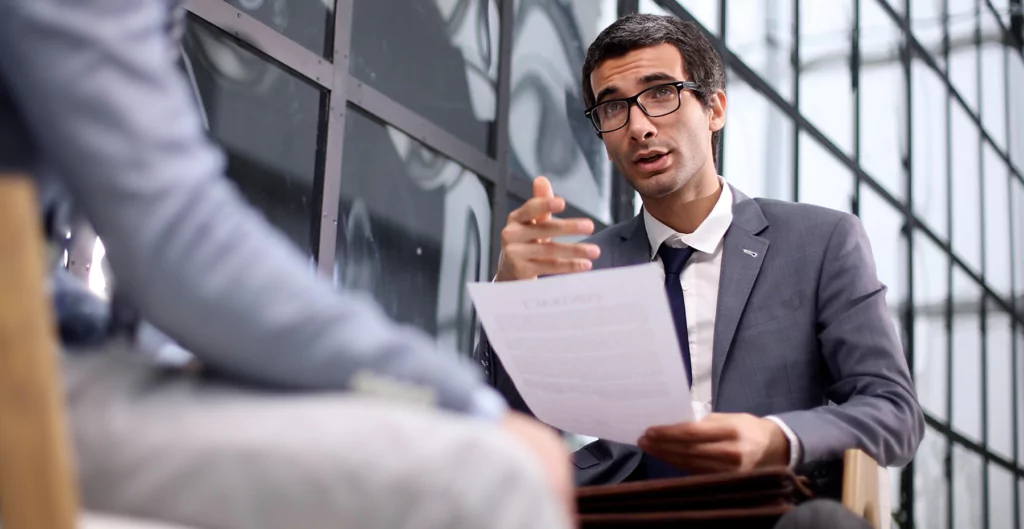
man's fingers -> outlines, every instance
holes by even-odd
[[[547,178],[538,176],[533,183],[534,196],[509,214],[507,223],[501,233],[502,250],[496,279],[500,281],[535,278],[539,276],[554,275],[585,271],[593,269],[593,260],[600,256],[600,248],[594,244],[553,242],[555,238],[591,235],[595,229],[594,221],[584,218],[561,219],[554,217],[566,209],[565,198],[556,197]]]
[[[533,182],[533,187],[534,197],[547,198],[553,198],[554,196],[553,189],[549,180],[543,176],[536,177]]]
[[[538,271],[538,276],[566,274],[587,271],[593,269],[593,264],[591,260],[587,259],[556,259],[552,260],[538,260],[534,261],[534,265]]]
[[[672,444],[668,443],[646,443],[641,449],[660,457],[670,457],[691,460],[705,460],[720,463],[738,464],[737,457],[738,452],[735,442],[715,442],[711,443]]]
[[[534,261],[548,262],[558,260],[565,260],[578,259],[593,260],[600,256],[600,248],[594,244],[572,243],[552,243],[539,244],[523,243],[510,244],[506,249],[511,255],[519,259],[524,259]]]
[[[531,277],[566,274],[591,270],[593,266],[592,260],[587,259],[571,259],[560,258],[556,259],[531,259],[523,260],[523,265],[517,272],[517,276],[522,277]],[[534,246],[544,246],[542,245],[531,245]]]
[[[552,218],[552,219],[534,224],[522,225],[522,237],[526,240],[530,241],[537,240],[545,240],[556,237],[569,236],[586,236],[592,234],[594,230],[594,224],[592,220],[583,218],[562,219]]]
[[[550,200],[555,198],[553,190],[549,180],[545,177],[541,176],[534,179],[533,185],[534,197],[537,198]],[[553,212],[544,212],[535,220],[542,222],[551,219]],[[564,203],[563,201],[562,209],[564,209]]]
[[[527,224],[533,222],[543,222],[550,219],[552,214],[558,214],[565,210],[565,202],[564,198],[558,197],[535,197],[528,200],[524,205],[510,213],[508,219],[508,223],[520,223]]]
[[[672,466],[693,474],[701,474],[732,471],[736,470],[735,465],[720,461],[708,459],[692,458],[674,455],[657,456]]]
[[[710,421],[695,421],[689,422],[648,428],[644,435],[650,442],[657,443],[662,442],[685,443],[703,443],[734,439],[738,436],[735,425],[726,422]]]
[[[525,224],[513,223],[506,226],[502,232],[502,244],[506,247],[511,244],[538,241],[545,242],[553,237],[588,235],[594,231],[594,223],[588,219],[553,219],[535,224]]]
[[[670,450],[645,449],[646,452],[676,468],[691,473],[702,473],[724,471],[730,469],[726,463],[712,459],[706,458],[695,458],[688,455]]]
[[[646,443],[642,446],[643,450],[679,468],[698,471],[720,471],[737,469],[742,464],[742,458],[733,442],[717,442],[713,443],[678,445]]]

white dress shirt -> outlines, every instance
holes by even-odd
[[[718,299],[724,237],[733,219],[733,195],[729,186],[720,178],[722,193],[709,215],[694,232],[687,234],[677,232],[652,216],[647,210],[643,210],[645,226],[649,240],[652,261],[662,263],[657,251],[663,243],[674,248],[691,247],[695,250],[683,270],[680,279],[684,297],[693,381],[691,391],[698,420],[712,411],[712,365],[715,321]],[[788,426],[776,417],[766,417],[779,425],[789,440],[790,448],[790,468],[798,464],[800,457],[800,447],[799,440]]]

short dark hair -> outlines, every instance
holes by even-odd
[[[669,16],[646,14],[630,14],[619,19],[601,32],[590,46],[583,64],[581,81],[585,107],[590,109],[597,101],[589,78],[598,65],[604,60],[621,57],[634,50],[667,43],[672,44],[678,49],[685,62],[685,69],[691,79],[702,87],[695,94],[706,108],[711,107],[711,98],[714,93],[725,88],[725,73],[722,59],[696,23]],[[712,149],[714,161],[717,165],[721,131],[715,131],[712,135]]]

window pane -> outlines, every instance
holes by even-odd
[[[942,55],[943,27],[943,2],[934,0],[911,0],[910,4],[911,12],[911,28],[914,35],[918,40],[938,62],[943,67],[944,59]]]
[[[691,14],[697,22],[703,26],[711,33],[715,35],[719,34],[719,14],[720,8],[719,4],[720,0],[674,0]],[[639,5],[639,12],[643,13],[666,14],[670,14],[658,5],[654,0],[640,0]],[[734,0],[730,2],[730,9],[733,9],[732,5],[738,0]]]
[[[1008,470],[994,463],[989,463],[989,473],[988,484],[989,488],[988,509],[989,529],[1012,529],[1014,525],[1014,508],[1015,476]]]
[[[350,70],[353,75],[403,105],[429,119],[481,151],[489,151],[496,112],[499,28],[497,1],[453,2],[437,0],[421,0],[414,9],[404,0],[354,0]]]
[[[791,63],[793,24],[793,0],[778,0],[771,2],[760,0],[732,0],[728,3],[727,14],[727,34],[726,41],[729,49],[773,87],[784,99],[791,100],[793,95],[793,73]]]
[[[982,97],[982,120],[986,131],[994,141],[1002,149],[1006,149],[1006,72],[1004,63],[1007,47],[1001,44],[1002,31],[990,9],[985,5],[982,9],[982,39],[981,56],[983,83],[981,83]]]
[[[1022,478],[1017,480],[1017,500],[1018,498],[1017,506],[1017,510],[1018,516],[1017,520],[1024,520],[1024,478]]]
[[[914,502],[913,507],[916,526],[922,528],[943,528],[947,526],[947,511],[949,486],[945,470],[945,463],[948,447],[948,440],[940,433],[927,425],[924,437],[914,460]]]
[[[799,202],[814,204],[851,213],[854,191],[854,178],[848,168],[827,151],[814,139],[802,131],[799,135],[800,146],[799,153]]]
[[[891,320],[898,334],[905,339],[900,317],[903,308],[907,302],[906,280],[907,276],[907,256],[906,241],[902,233],[902,228],[905,223],[903,214],[881,198],[876,192],[866,185],[862,183],[860,197],[860,217],[869,238],[879,280],[888,287],[886,298]]]
[[[1009,147],[1011,160],[1019,172],[1024,172],[1024,98],[1018,97],[1010,97],[1009,102],[1008,118],[1010,127],[1010,143]],[[1008,73],[1010,90],[1019,90],[1019,87],[1024,87],[1024,59],[1018,54],[1008,53],[1009,68]]]
[[[1015,328],[1015,348],[1013,353],[1017,360],[1016,378],[1017,396],[1017,435],[1016,440],[1017,444],[1018,454],[1024,454],[1024,327],[1018,324]]]
[[[981,254],[979,154],[979,132],[960,105],[953,104],[951,128],[952,134],[952,181],[953,203],[952,220],[953,230],[951,242],[955,253],[965,260],[973,270],[981,272]]]
[[[228,174],[246,198],[274,224],[285,232],[298,247],[312,256],[318,223],[319,209],[314,183],[317,178],[318,139],[322,93],[261,57],[235,44],[227,35],[192,16],[184,40],[186,67],[197,96],[201,101],[207,126],[213,137],[224,149],[228,157]]]
[[[853,151],[853,97],[849,63],[853,22],[853,5],[851,0],[835,0],[826,2],[802,0],[800,14],[801,41],[800,46],[800,102],[799,109],[806,118],[848,154]]]
[[[986,365],[987,419],[989,449],[1002,455],[1006,458],[1012,460],[1013,454],[1013,416],[1012,403],[1013,399],[1012,386],[1012,333],[1010,315],[996,308],[993,303],[989,303],[986,325]]]
[[[950,79],[954,87],[963,98],[971,110],[976,113],[978,109],[978,48],[975,43],[976,18],[975,13],[977,0],[948,0],[949,16],[950,54],[948,67]]]
[[[616,0],[574,0],[570,2],[551,0],[517,1],[513,50],[510,110],[510,169],[521,177],[530,179],[543,174],[551,180],[555,191],[577,207],[604,222],[610,222],[610,184],[611,166],[603,144],[584,114],[585,110],[580,85],[580,68],[587,49],[597,34],[616,19]]]
[[[952,395],[953,409],[952,424],[953,428],[975,442],[981,443],[981,351],[980,318],[981,289],[968,275],[956,266],[953,275],[953,364],[953,382]]]
[[[947,406],[949,391],[947,384],[948,362],[947,355],[948,333],[945,322],[945,313],[948,291],[949,256],[920,232],[915,232],[914,245],[914,268],[913,272],[915,321],[914,348],[914,377],[920,403],[926,412],[942,421],[948,421]]]
[[[1013,0],[990,0],[989,3],[991,4],[1005,26],[1009,26],[1010,22],[1009,16],[1011,9],[1010,2]]]
[[[1006,164],[987,141],[983,147],[984,176],[985,260],[985,279],[988,285],[1001,296],[1008,300],[1011,295],[1011,277],[1010,226],[1008,172]]]
[[[412,324],[436,336],[443,345],[470,355],[474,342],[473,310],[466,289],[466,283],[488,279],[491,224],[491,206],[488,192],[477,176],[394,128],[352,108],[346,121],[335,273],[335,281],[347,288],[371,293],[390,316],[403,323]]]
[[[1012,180],[1012,197],[1011,214],[1013,218],[1012,222],[1013,248],[1014,258],[1012,267],[1016,291],[1015,296],[1017,300],[1017,310],[1024,318],[1024,184],[1015,178]]]
[[[952,495],[954,508],[953,525],[954,529],[976,529],[984,527],[983,520],[985,506],[983,494],[983,472],[984,460],[978,455],[959,445],[953,444],[952,472],[953,487]]]
[[[333,47],[332,42],[334,15],[334,0],[303,1],[285,0],[225,0],[230,4],[310,50],[329,59],[333,56]]]
[[[906,84],[900,57],[901,32],[889,16],[876,1],[863,1],[859,3],[861,15],[860,58],[861,62],[859,87],[860,93],[860,161],[863,169],[885,188],[890,194],[899,199],[906,199],[905,183],[906,179],[902,161],[907,151],[906,128]]]
[[[641,13],[673,16],[673,14],[659,5],[655,0],[640,0],[638,12]]]
[[[792,161],[794,129],[791,119],[757,91],[736,76],[730,76],[731,83],[728,89],[728,111],[727,126],[724,130],[724,155],[723,174],[727,180],[749,196],[792,200],[793,165]]]
[[[884,509],[888,507],[882,514],[886,516],[892,516],[897,514],[901,510],[900,501],[902,495],[901,484],[906,467],[889,467],[880,469],[884,476],[882,479],[886,476],[889,478],[890,498],[880,498],[880,508]]]
[[[912,88],[913,150],[912,155],[914,210],[931,230],[943,238],[948,237],[947,145],[946,141],[948,96],[944,81],[919,59],[912,62]]]
[[[904,0],[887,0],[887,2],[893,9],[896,13],[901,14],[905,14],[905,7]]]

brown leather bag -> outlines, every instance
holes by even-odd
[[[784,514],[800,503],[813,497],[806,479],[785,468],[732,473],[725,473],[577,488],[577,503],[581,528],[600,528],[623,527],[637,528],[660,527],[684,527],[688,529],[704,527],[754,528],[770,528]]]

